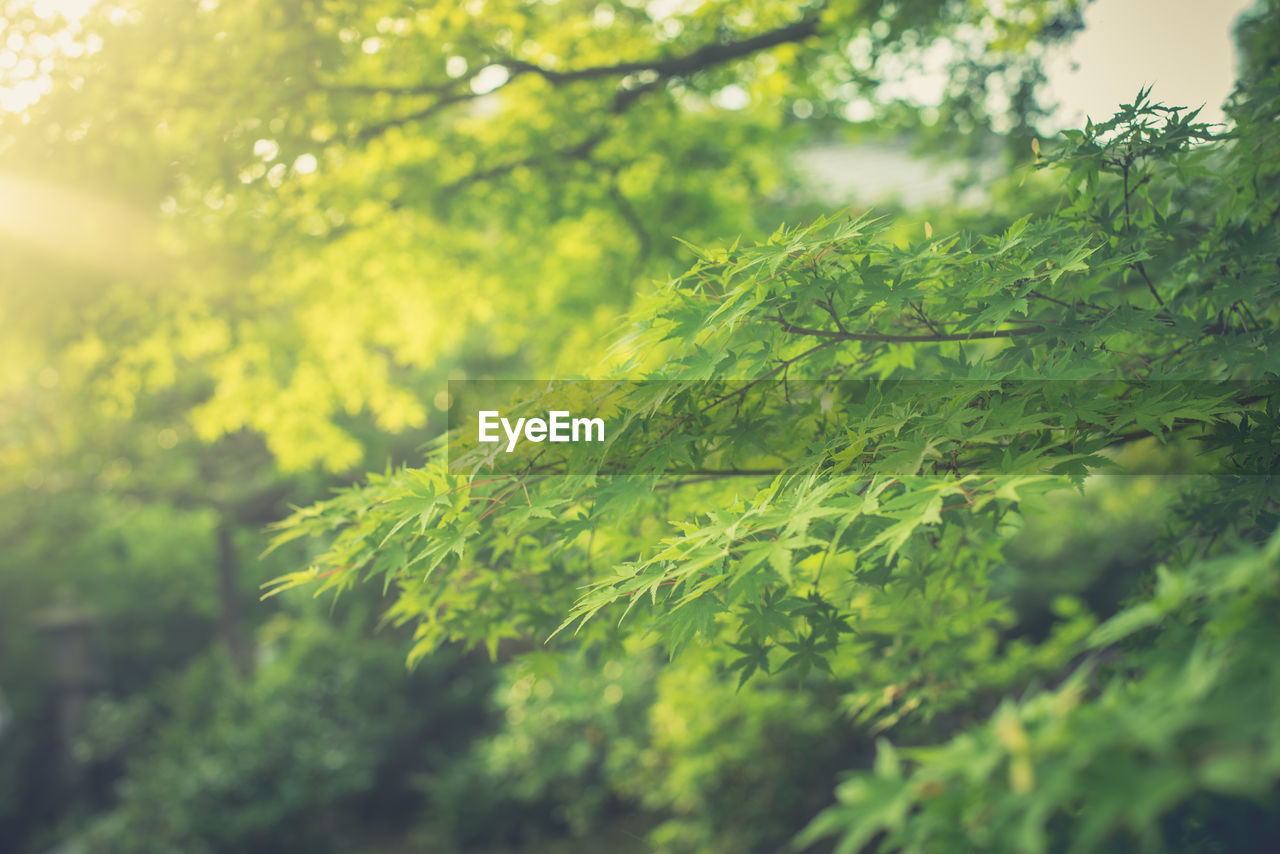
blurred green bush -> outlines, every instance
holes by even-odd
[[[361,619],[349,618],[338,632],[322,619],[279,615],[260,629],[260,658],[252,678],[241,681],[221,654],[205,655],[158,691],[150,707],[140,714],[133,699],[103,703],[83,747],[88,760],[122,759],[124,773],[115,785],[116,802],[108,812],[91,820],[81,837],[88,850],[108,854],[141,854],[165,850],[202,854],[215,852],[346,851],[404,830],[422,804],[411,783],[413,776],[450,762],[452,754],[485,724],[486,669],[449,654],[434,656],[410,675],[404,672],[403,648],[387,639],[366,637]],[[120,720],[126,721],[134,737],[120,738]]]

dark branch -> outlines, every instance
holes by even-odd
[[[615,174],[608,186],[609,197],[622,220],[627,224],[637,240],[637,255],[635,259],[636,274],[643,268],[644,263],[651,253],[652,249],[651,239],[647,228],[643,220],[630,202],[622,192],[618,185]]]
[[[637,60],[563,71],[557,71],[520,60],[509,59],[498,62],[514,74],[521,72],[534,73],[555,84],[625,75],[648,71],[656,72],[660,77],[667,78],[683,76],[772,47],[805,39],[817,32],[819,20],[816,15],[740,41],[705,45],[686,55],[662,59]]]
[[[560,159],[585,159],[604,138],[604,133],[597,133],[574,145],[520,158],[475,172],[453,182],[441,188],[447,192],[453,191],[472,184],[490,180],[507,174],[521,167],[535,165],[545,161]]]
[[[474,75],[468,75],[467,77],[434,83],[402,84],[380,84],[336,83],[323,85],[323,90],[332,94],[375,95],[381,94],[403,96],[416,96],[447,95],[456,93],[460,86],[467,86]]]
[[[610,114],[621,114],[641,95],[658,87],[667,80],[684,76],[779,45],[803,40],[817,32],[819,20],[816,15],[740,41],[705,45],[683,56],[631,61],[559,71],[514,58],[504,59],[494,63],[507,69],[510,77],[486,95],[507,86],[523,74],[534,74],[556,85],[580,81],[622,76],[643,72],[656,73],[656,78],[630,88],[619,88],[610,107]],[[480,97],[479,93],[459,88],[472,82],[470,76],[456,81],[419,85],[394,85],[382,86],[367,84],[327,87],[329,91],[361,94],[436,95],[440,99],[419,110],[363,128],[358,135],[361,139],[373,138],[394,127],[428,118],[441,109]],[[503,174],[521,163],[517,163],[508,168],[496,167],[459,183],[470,183]]]
[[[358,135],[359,139],[369,139],[379,136],[394,127],[428,118],[437,112],[452,105],[476,99],[481,96],[476,93],[468,91],[446,96],[419,110],[362,128]]]
[[[856,341],[886,343],[933,343],[999,339],[1045,332],[1045,326],[1037,325],[1005,330],[995,330],[948,334],[902,334],[862,333],[813,329],[794,325],[781,318],[774,315],[771,319],[779,323],[783,330],[792,333],[827,339],[833,341]]]

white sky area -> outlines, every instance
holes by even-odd
[[[1047,56],[1050,95],[1062,104],[1055,118],[1066,128],[1084,123],[1086,115],[1097,120],[1108,118],[1119,104],[1130,102],[1141,86],[1153,85],[1152,98],[1175,106],[1204,107],[1200,120],[1222,121],[1221,103],[1230,92],[1235,78],[1235,52],[1230,30],[1236,17],[1252,5],[1251,0],[1098,0],[1085,8],[1085,28],[1071,44],[1054,49]]]

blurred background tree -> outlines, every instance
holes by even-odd
[[[0,10],[0,81],[9,100],[0,120],[0,681],[14,718],[0,737],[0,849],[33,852],[81,836],[90,850],[282,851],[409,845],[476,847],[604,833],[611,849],[652,837],[691,850],[746,850],[787,838],[831,796],[836,708],[820,697],[716,682],[704,662],[662,668],[643,653],[613,669],[606,660],[497,664],[459,652],[435,655],[402,675],[406,636],[381,624],[378,590],[345,597],[332,618],[303,596],[256,602],[259,584],[307,562],[318,545],[299,541],[260,560],[264,526],[369,470],[422,461],[421,446],[444,428],[445,378],[581,373],[626,310],[694,258],[672,235],[698,243],[760,238],[821,208],[795,153],[831,139],[910,138],[929,148],[1025,162],[1040,119],[1043,50],[1081,26],[1077,0],[851,2],[486,2],[421,4],[319,0],[53,3],[6,0]],[[64,587],[99,617],[92,643],[107,686],[80,741],[62,746],[49,722],[57,693],[34,621]],[[940,102],[923,106],[898,84],[909,68],[939,67],[947,80]],[[51,756],[70,750],[84,775],[72,790],[53,776]],[[1049,204],[1033,179],[1006,204]],[[720,716],[688,731],[703,712],[703,690],[718,698]],[[1031,614],[1049,594],[1017,587]],[[844,735],[845,758],[867,747],[862,734]],[[1054,558],[1032,547],[1025,562]]]

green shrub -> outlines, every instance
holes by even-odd
[[[353,845],[352,834],[380,835],[397,826],[402,832],[421,804],[411,785],[412,775],[426,773],[458,749],[483,722],[484,671],[444,655],[408,678],[404,672],[403,652],[384,640],[363,638],[357,624],[337,633],[323,621],[279,617],[263,629],[265,657],[250,680],[240,681],[222,657],[213,654],[175,679],[152,714],[148,733],[129,747],[124,774],[116,786],[118,802],[83,834],[90,850],[123,854],[167,850],[193,852],[341,851]]]

